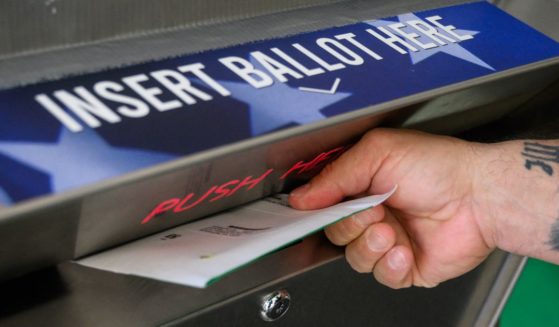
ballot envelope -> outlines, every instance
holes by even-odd
[[[290,237],[268,246],[275,235],[273,220],[288,215],[271,197],[304,184],[376,126],[414,129],[486,141],[515,137],[519,121],[525,129],[535,127],[540,113],[556,100],[559,65],[559,25],[552,13],[559,8],[554,2],[509,0],[501,1],[336,1],[332,0],[256,1],[153,1],[55,0],[43,2],[0,3],[5,28],[0,29],[0,149],[0,279],[5,295],[0,306],[0,324],[10,326],[48,324],[76,326],[119,325],[250,326],[270,323],[282,325],[425,325],[462,326],[495,324],[525,260],[498,250],[472,272],[432,289],[388,290],[369,276],[354,274],[343,258],[343,249],[329,243],[319,229],[355,211],[345,211],[305,227],[296,224]],[[218,235],[223,238],[258,235],[259,257],[239,259],[240,252],[231,251],[231,268],[190,284],[183,281],[200,267],[181,261],[181,254]],[[209,223],[248,207],[267,215],[259,224]],[[210,262],[217,252],[195,252],[199,262]],[[156,266],[155,255],[174,271]]]

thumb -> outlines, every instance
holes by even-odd
[[[291,192],[289,199],[291,207],[304,210],[324,208],[339,202],[346,197],[363,193],[369,190],[373,177],[383,161],[388,156],[390,147],[383,145],[381,133],[374,131],[365,135],[363,139],[333,162],[328,165],[315,177],[308,183]]]

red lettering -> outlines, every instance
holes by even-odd
[[[248,176],[241,181],[237,179],[229,181],[218,186],[213,186],[209,189],[193,203],[187,205],[194,197],[196,193],[190,193],[183,198],[173,198],[161,203],[142,220],[142,224],[147,223],[157,216],[162,214],[172,209],[176,213],[182,212],[191,209],[200,204],[213,194],[216,195],[208,201],[213,202],[232,195],[245,186],[247,192],[254,188],[273,172],[274,169],[269,169],[258,177]],[[280,177],[281,181],[296,172],[298,174],[318,168],[325,162],[333,160],[345,151],[348,147],[339,147],[329,151],[321,153],[308,162],[300,161],[295,164],[286,172]]]
[[[213,202],[218,200],[228,195],[231,191],[228,187],[236,184],[240,182],[240,180],[233,180],[219,186],[215,191],[214,193],[219,195],[209,200],[209,202]]]
[[[182,212],[190,209],[196,206],[206,199],[211,193],[213,193],[217,186],[212,186],[209,190],[196,201],[191,204],[187,206],[183,206],[194,196],[194,192],[189,194],[175,207],[173,211],[176,213]]]
[[[303,169],[304,169],[310,164],[303,161],[299,161],[294,165],[285,173],[279,178],[282,179],[282,180],[286,178],[293,172],[300,169],[302,170],[297,173],[301,173]]]
[[[342,154],[345,149],[345,147],[339,147],[324,153],[323,154],[322,156],[317,157],[317,159],[315,163],[315,166],[322,162],[327,160],[329,161],[335,158],[340,155]],[[334,155],[335,153],[335,156],[331,156]]]
[[[344,147],[339,147],[329,151],[321,153],[309,162],[301,161],[298,162],[294,165],[285,173],[279,178],[283,180],[296,171],[298,175],[306,171],[311,170],[315,168],[321,163],[327,160],[333,159],[332,154],[339,154],[343,153]]]
[[[180,201],[180,199],[178,198],[174,198],[169,200],[168,200],[161,203],[147,216],[142,220],[141,224],[144,224],[148,222],[156,216],[161,214],[171,209],[177,205]]]
[[[272,173],[273,169],[269,169],[263,174],[259,177],[255,179],[252,179],[252,175],[247,177],[242,181],[232,190],[226,196],[228,197],[232,195],[237,192],[237,191],[243,187],[248,185],[247,189],[245,190],[249,190],[253,188],[257,185],[263,180],[270,174]]]

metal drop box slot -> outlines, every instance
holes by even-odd
[[[559,60],[555,58],[382,103],[308,125],[294,127],[193,154],[160,169],[131,175],[123,179],[60,196],[54,201],[47,197],[0,211],[0,272],[4,297],[0,302],[0,324],[12,326],[44,324],[78,326],[142,325],[197,326],[247,326],[258,325],[315,326],[365,325],[388,326],[484,326],[494,324],[523,264],[523,258],[497,251],[474,271],[432,289],[389,290],[375,282],[372,277],[353,273],[343,259],[343,250],[331,245],[320,233],[270,255],[232,274],[203,290],[86,268],[68,261],[185,222],[169,219],[150,229],[115,229],[112,222],[134,210],[131,206],[117,206],[116,203],[133,203],[161,193],[161,200],[188,184],[200,190],[216,181],[273,168],[283,173],[298,160],[311,160],[319,154],[355,141],[360,135],[376,126],[405,127],[446,134],[459,134],[488,123],[493,125],[464,134],[475,139],[503,121],[516,120],[555,102]],[[460,1],[255,1],[171,1],[154,6],[150,1],[109,1],[79,2],[59,0],[39,5],[32,1],[0,3],[1,20],[0,37],[4,41],[0,47],[0,86],[6,88],[64,76],[91,72],[258,40],[274,38],[411,12],[464,3]],[[559,28],[551,14],[557,6],[553,1],[513,1],[493,1],[493,3],[554,39],[559,39]],[[302,175],[284,183],[260,186],[253,192],[192,212],[192,220],[299,184],[311,175]],[[288,291],[289,300],[280,306],[285,315],[271,322],[262,319],[262,300],[276,291]],[[515,131],[488,131],[496,138],[507,138]],[[176,190],[169,190],[170,180],[182,181]],[[15,19],[24,12],[29,16],[25,22]]]

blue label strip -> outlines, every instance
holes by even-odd
[[[175,159],[188,154],[294,126],[310,123],[368,106],[558,56],[559,44],[486,2],[477,2],[333,28],[284,38],[252,43],[191,55],[7,90],[0,92],[0,203],[6,205],[41,195],[60,192]]]

